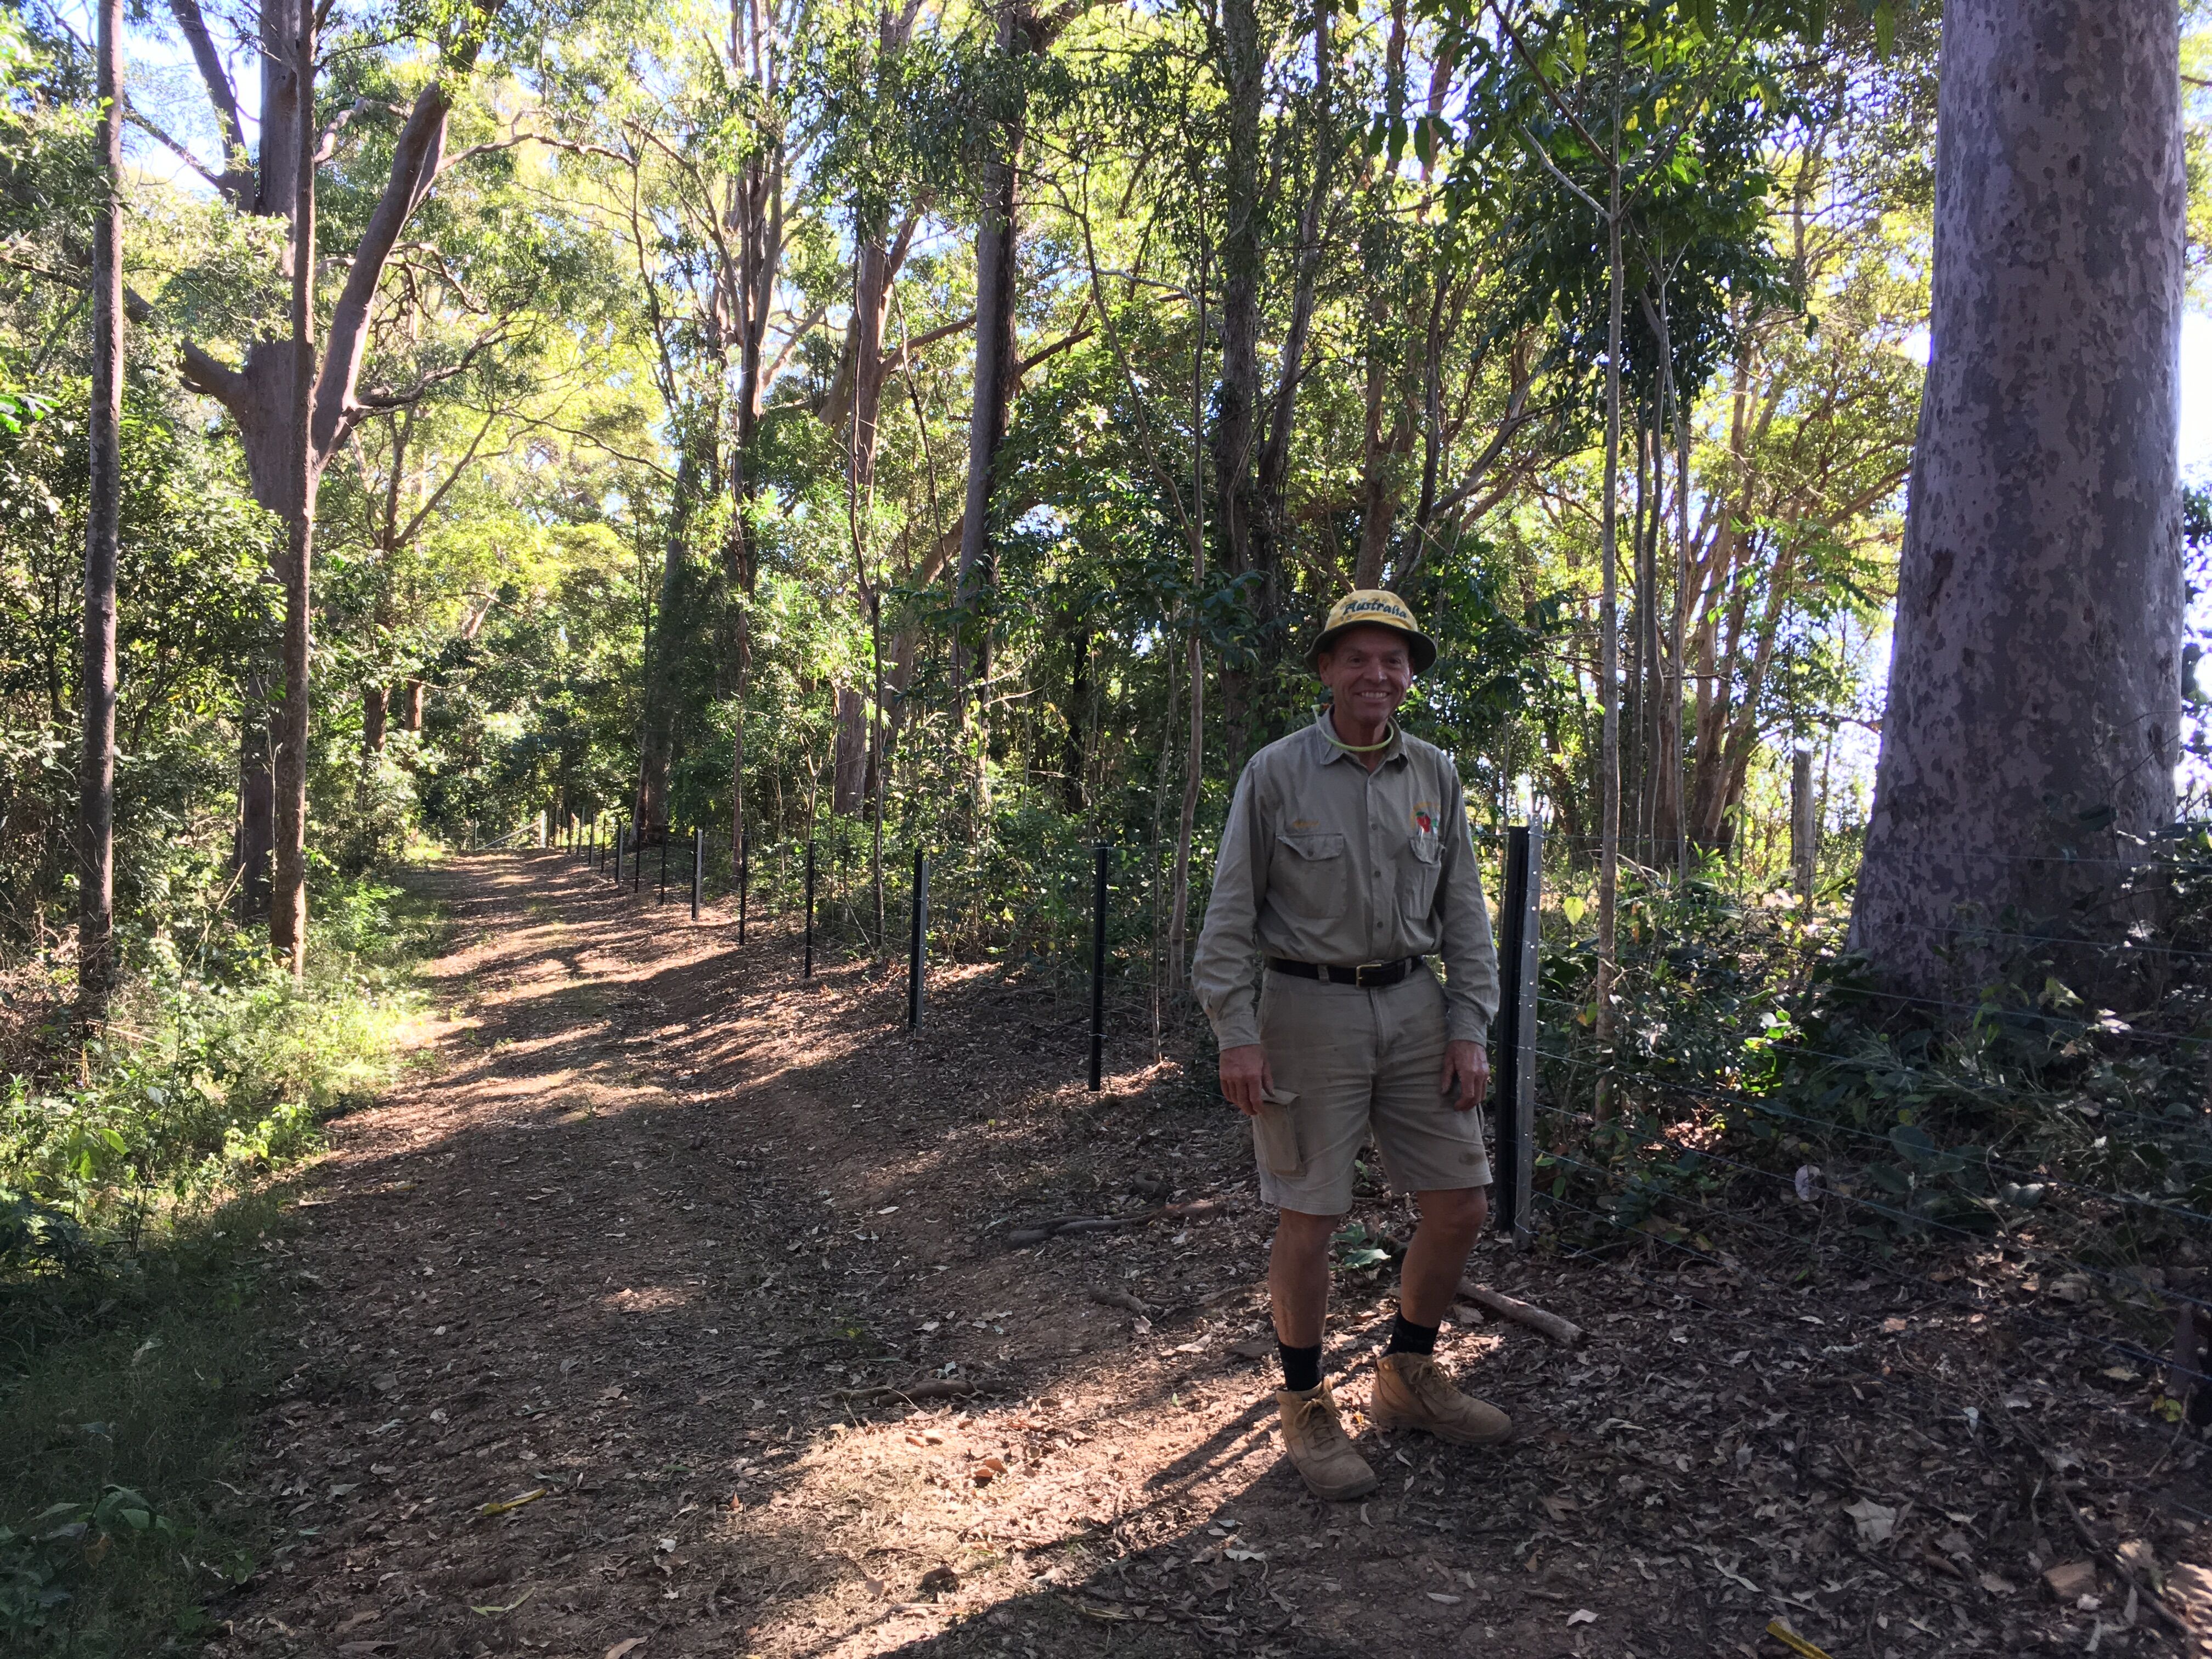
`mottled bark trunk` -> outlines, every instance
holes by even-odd
[[[1614,1030],[1613,988],[1617,973],[1616,933],[1620,794],[1620,646],[1618,619],[1618,477],[1620,460],[1623,281],[1619,121],[1616,106],[1607,221],[1609,262],[1609,301],[1602,509],[1599,690],[1602,701],[1599,761],[1599,858],[1596,887],[1598,917],[1594,1031],[1601,1048],[1609,1048]],[[1594,1096],[1594,1115],[1601,1119],[1609,1116],[1613,1103],[1609,1073],[1601,1073]]]
[[[373,757],[382,754],[386,744],[389,703],[389,689],[380,684],[366,687],[362,693],[362,749],[365,757]]]
[[[1851,941],[1893,982],[1923,996],[1957,999],[1989,964],[1943,951],[1971,916],[2042,918],[2066,936],[2115,937],[2142,903],[2124,893],[2126,868],[2173,815],[2182,591],[2177,469],[2178,350],[2183,291],[2185,183],[2179,105],[2177,9],[2170,0],[2115,8],[2085,0],[1957,0],[1946,9],[1942,52],[1930,353],[1901,562],[1892,679]],[[2073,969],[2099,983],[2100,959],[2084,956]]]
[[[97,86],[100,106],[98,131],[105,194],[94,224],[92,380],[88,423],[89,494],[84,569],[81,681],[82,729],[78,840],[78,1012],[92,1021],[104,1016],[114,983],[112,922],[113,800],[118,673],[116,611],[121,483],[119,442],[124,358],[122,253],[122,0],[100,0],[97,30]]]
[[[310,418],[315,369],[315,130],[307,90],[312,86],[318,19],[313,0],[298,0],[291,46],[303,108],[290,136],[298,144],[291,228],[291,410],[286,483],[287,544],[281,576],[285,599],[283,643],[283,691],[275,722],[275,842],[270,915],[270,945],[297,978],[304,973],[308,901],[306,885],[307,780],[310,731],[311,599],[313,520],[319,465]]]
[[[988,608],[994,585],[993,496],[1018,362],[1015,318],[1018,257],[1018,177],[1024,114],[1018,106],[1003,124],[982,170],[983,201],[976,234],[976,332],[966,489],[957,581],[958,631],[955,644],[955,671],[962,693],[956,715],[964,720],[969,713],[966,688],[987,681],[992,668]],[[1016,65],[1027,53],[1026,6],[1007,0],[997,18],[997,48],[1001,58]],[[977,799],[984,803],[988,787],[985,733],[975,734]],[[972,710],[979,726],[985,714],[980,699]]]
[[[832,772],[832,811],[843,816],[858,816],[865,803],[868,752],[866,701],[858,688],[841,684],[833,690],[835,744]]]
[[[423,682],[411,678],[404,683],[402,689],[401,710],[401,727],[410,733],[418,733],[423,729],[425,687]]]

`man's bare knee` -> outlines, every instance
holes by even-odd
[[[1463,1235],[1471,1239],[1480,1232],[1488,1218],[1487,1188],[1470,1188],[1426,1192],[1419,1195],[1419,1218],[1424,1224],[1431,1224],[1454,1236]]]
[[[1325,1252],[1329,1239],[1341,1218],[1331,1215],[1319,1215],[1283,1209],[1279,1211],[1274,1247],[1290,1253]]]

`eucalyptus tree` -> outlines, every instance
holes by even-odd
[[[448,149],[449,127],[474,81],[485,47],[508,41],[532,16],[489,3],[405,15],[349,17],[306,0],[263,0],[247,15],[212,17],[198,0],[172,0],[171,13],[203,82],[222,149],[206,159],[141,118],[236,215],[275,224],[268,246],[288,299],[283,319],[250,306],[221,313],[183,306],[187,328],[180,347],[185,381],[223,406],[238,430],[255,499],[285,521],[288,543],[277,568],[286,602],[274,759],[274,866],[270,915],[270,943],[297,975],[304,967],[307,940],[307,827],[314,506],[322,471],[365,414],[419,399],[434,381],[464,371],[471,349],[416,383],[363,384],[394,250],[442,176],[472,159],[512,149],[520,140],[484,110],[468,109],[474,142]],[[379,182],[358,196],[343,192],[330,225],[318,227],[318,177],[343,156],[350,172],[363,171],[362,153],[374,157]],[[235,52],[258,68],[252,144],[229,63]],[[319,281],[325,243],[343,255],[325,318]],[[331,109],[324,96],[335,89],[344,102]]]
[[[123,121],[123,0],[100,0],[96,35],[99,146],[105,195],[94,218],[92,254],[92,368],[88,416],[88,503],[84,547],[78,873],[78,991],[80,1015],[94,1019],[104,1014],[116,979],[113,950],[113,839],[117,690],[117,577],[122,488],[120,435],[125,370],[122,133]]]
[[[2170,0],[2113,9],[2073,0],[1955,0],[1944,9],[1938,121],[1929,360],[1902,555],[1889,696],[1851,939],[1897,987],[1939,1001],[1972,999],[1990,962],[1957,936],[1973,920],[2058,938],[2075,971],[2102,990],[2117,953],[2094,950],[2143,918],[2148,901],[2131,873],[2173,817],[2183,602],[2177,430],[2186,204],[2179,71],[2179,8]]]

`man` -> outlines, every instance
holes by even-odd
[[[1255,755],[1236,789],[1194,967],[1195,986],[1218,1039],[1223,1092],[1253,1122],[1262,1197],[1279,1212],[1270,1263],[1271,1302],[1285,1377],[1278,1399],[1285,1448],[1310,1488],[1322,1498],[1356,1498],[1379,1483],[1352,1443],[1321,1368],[1332,1232],[1352,1201],[1354,1160],[1371,1132],[1394,1188],[1416,1196],[1420,1218],[1403,1264],[1394,1333],[1378,1366],[1369,1415],[1377,1426],[1421,1429],[1454,1443],[1491,1444],[1511,1437],[1505,1413],[1458,1390],[1432,1357],[1438,1328],[1485,1221],[1490,1172],[1478,1109],[1489,1081],[1484,1042],[1499,997],[1496,958],[1455,769],[1442,750],[1399,731],[1394,716],[1437,651],[1403,602],[1385,591],[1355,591],[1334,605],[1308,658],[1332,698],[1314,723]],[[1441,986],[1427,962],[1439,956],[1447,975]]]

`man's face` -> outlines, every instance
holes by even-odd
[[[1414,677],[1407,641],[1396,629],[1363,625],[1344,632],[1316,661],[1318,677],[1331,691],[1337,710],[1364,725],[1377,725],[1395,714],[1405,701]]]

